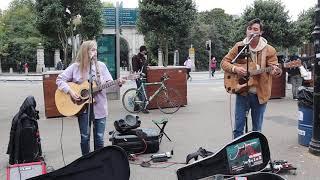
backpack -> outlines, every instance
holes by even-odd
[[[9,164],[18,164],[23,163],[34,162],[42,160],[42,154],[38,124],[37,119],[38,121],[39,117],[38,113],[40,112],[36,110],[36,102],[33,96],[28,96],[23,103],[20,108],[19,112],[13,118],[11,127],[10,136],[7,152],[9,155]]]

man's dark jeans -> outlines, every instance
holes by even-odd
[[[139,92],[140,92],[138,95],[140,100],[143,101],[145,100],[144,93],[142,89],[142,87]],[[138,89],[140,86],[142,86],[142,82],[144,82],[144,80],[136,79],[136,84]],[[144,106],[143,107],[144,109]]]

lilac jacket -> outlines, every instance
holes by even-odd
[[[73,63],[66,69],[60,74],[58,76],[56,80],[56,85],[57,83],[58,88],[66,93],[68,93],[68,92],[70,88],[67,82],[73,82],[79,84],[83,82],[82,78],[81,80],[81,75],[79,63]],[[106,89],[103,89],[103,90],[97,93],[94,97],[95,101],[94,105],[94,109],[95,119],[105,118],[108,114],[107,100],[106,93]],[[108,81],[112,81],[113,79],[108,69],[105,64],[99,61],[98,62],[98,66],[100,70],[100,74],[101,84],[103,84]],[[96,72],[95,65],[93,65],[92,68],[93,79],[95,80],[96,78]],[[88,79],[88,75],[85,79],[86,80]]]

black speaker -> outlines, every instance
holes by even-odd
[[[141,123],[140,119],[139,121],[139,116],[127,115],[126,115],[124,119],[116,120],[114,123],[115,128],[118,132],[123,133],[129,132],[130,130],[135,129],[139,127],[140,127]]]

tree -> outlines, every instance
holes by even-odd
[[[207,28],[207,35],[206,40],[211,39],[212,43],[211,46],[211,50],[212,54],[216,57],[217,60],[221,60],[225,55],[233,44],[232,37],[232,33],[236,27],[233,26],[234,22],[234,19],[232,15],[226,14],[224,10],[219,8],[216,8],[209,11],[201,12],[200,11],[198,20],[202,23],[209,26],[209,28]],[[206,69],[208,69],[208,58],[206,58],[204,63],[201,63],[206,66]],[[205,48],[203,44],[202,44],[201,48]],[[197,41],[195,38],[193,42]],[[202,66],[201,69],[203,68]]]
[[[70,64],[67,60],[68,48],[68,38],[72,38],[76,34],[80,34],[83,39],[92,39],[99,34],[102,28],[101,10],[102,6],[101,2],[98,0],[93,0],[89,1],[83,0],[72,1],[58,0],[36,0],[37,20],[37,27],[41,33],[49,38],[54,39],[58,39],[64,51],[64,64]],[[81,23],[76,23],[76,20],[81,16]]]
[[[311,33],[313,32],[315,25],[315,20],[314,22],[315,16],[315,8],[311,8],[307,10],[302,12],[303,13],[299,14],[297,21],[295,23],[296,27],[299,37],[300,43],[304,43],[304,42],[308,43],[312,42],[312,37]]]
[[[264,32],[263,36],[267,39],[269,43],[279,48],[283,47],[286,48],[297,44],[298,42],[296,38],[295,33],[291,31],[293,26],[289,19],[288,11],[286,11],[284,5],[280,1],[272,0],[256,0],[252,6],[246,8],[240,19],[238,23],[239,27],[235,35],[237,41],[241,40],[244,36],[247,22],[255,18],[260,18],[264,25]]]
[[[28,61],[29,64],[36,64],[36,50],[37,46],[41,41],[41,35],[35,27],[35,16],[34,5],[32,0],[15,0],[10,3],[8,10],[4,11],[0,18],[0,58],[5,59],[6,64],[14,65],[16,62],[21,61],[21,62]]]
[[[159,42],[159,46],[164,50],[165,54],[165,58],[164,65],[168,65],[168,59],[169,43],[175,42],[177,39],[187,37],[190,31],[190,28],[195,18],[196,11],[195,6],[192,0],[169,0],[165,1],[157,0],[140,0],[139,3],[139,11],[140,15],[138,19],[137,25],[138,29],[143,35],[148,36],[148,33],[153,33],[157,38]]]

